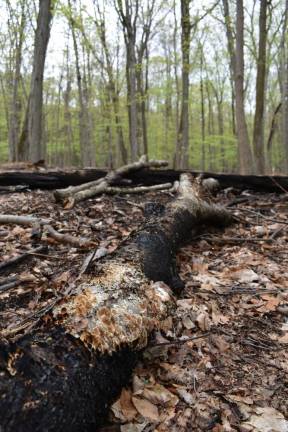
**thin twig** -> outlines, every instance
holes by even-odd
[[[7,268],[20,263],[30,256],[31,256],[31,252],[34,253],[47,251],[48,250],[47,246],[40,246],[32,250],[28,251],[21,254],[6,261],[0,263],[0,271],[6,270]]]
[[[241,208],[240,211],[244,211],[252,213],[267,220],[271,221],[275,223],[283,224],[288,225],[288,222],[279,220],[277,219],[271,218],[262,214],[262,213],[254,211],[254,210],[249,209],[245,208]]]
[[[208,336],[212,333],[208,332],[202,335],[191,337],[185,338],[187,339],[180,339],[172,341],[161,343],[153,344],[148,346],[147,349],[152,348],[160,346],[180,345],[184,344],[187,342],[193,341],[199,339],[208,337]]]

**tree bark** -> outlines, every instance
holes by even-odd
[[[227,0],[223,0],[224,15],[226,28],[226,33],[228,45],[228,49],[230,56],[230,62],[233,73],[233,77],[235,92],[235,109],[237,134],[238,148],[238,158],[240,174],[249,174],[253,172],[253,162],[249,139],[245,113],[244,90],[244,21],[243,0],[236,1],[236,49],[235,49],[229,9],[229,4]]]
[[[146,224],[126,241],[116,253],[105,257],[89,275],[82,275],[74,292],[59,299],[48,313],[24,335],[17,334],[17,329],[2,329],[0,398],[0,426],[7,432],[17,431],[34,432],[68,430],[72,432],[94,430],[105,418],[109,406],[129,379],[133,367],[141,349],[145,347],[150,334],[156,328],[161,329],[162,322],[171,312],[175,303],[170,288],[177,292],[183,288],[183,282],[179,279],[175,267],[175,253],[191,234],[198,234],[203,226],[225,227],[233,221],[228,212],[220,207],[202,200],[198,182],[191,184],[187,175],[183,175],[180,182],[179,197],[165,208],[157,206],[151,210]]]
[[[256,174],[265,174],[265,157],[264,134],[264,114],[265,96],[266,62],[266,55],[267,33],[267,0],[261,0],[260,5],[259,28],[259,43],[257,65],[256,92],[256,104],[254,120],[254,128],[253,139],[254,155]]]
[[[248,174],[253,172],[253,162],[246,120],[245,112],[244,89],[244,15],[243,0],[239,0],[237,4],[236,33],[236,42],[235,87],[236,118],[238,143],[239,165],[240,174]]]
[[[23,129],[19,143],[19,159],[24,161],[28,159],[34,163],[45,158],[46,149],[44,147],[42,140],[42,121],[43,99],[43,85],[44,69],[47,49],[50,36],[50,27],[52,20],[52,16],[53,0],[39,0],[39,10],[35,35],[33,62],[33,68],[31,82],[30,92]]]
[[[287,32],[288,14],[288,0],[286,0],[285,5],[285,13],[282,32],[280,53],[281,57],[281,88],[282,110],[282,135],[284,155],[284,169],[287,174],[288,170],[288,45],[287,38],[288,30]]]
[[[130,144],[131,160],[135,161],[139,156],[138,129],[138,115],[137,92],[136,67],[137,66],[136,53],[136,41],[137,25],[139,10],[139,0],[137,0],[132,4],[131,0],[125,0],[125,9],[122,0],[115,0],[116,8],[123,30],[126,49],[126,69],[127,91],[127,99],[129,123],[129,136]]]
[[[79,130],[80,146],[81,162],[83,167],[95,166],[95,155],[96,151],[92,144],[90,126],[89,122],[88,101],[88,93],[87,84],[85,81],[86,77],[83,78],[80,67],[79,48],[78,49],[77,37],[74,20],[72,14],[72,7],[71,2],[72,1],[68,0],[68,4],[70,9],[68,19],[70,26],[72,35],[75,58],[78,93],[79,113]]]
[[[181,118],[178,132],[178,136],[180,155],[179,168],[184,169],[188,168],[189,162],[189,82],[190,60],[190,36],[191,32],[190,11],[190,0],[181,0],[181,23],[182,33],[181,38],[182,60],[182,89],[181,112]]]
[[[20,4],[21,12],[20,19],[19,28],[15,29],[14,30],[16,34],[15,37],[16,41],[15,42],[14,55],[15,57],[14,62],[14,66],[12,88],[12,97],[10,106],[9,125],[8,137],[9,145],[9,161],[18,161],[18,145],[20,132],[21,122],[21,98],[19,92],[19,88],[21,80],[21,76],[22,54],[24,38],[24,32],[26,24],[25,2],[21,1]],[[13,13],[12,9],[10,13]]]

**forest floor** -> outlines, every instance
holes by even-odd
[[[177,260],[182,280],[186,282],[186,288],[176,302],[175,310],[167,320],[166,331],[155,333],[134,373],[132,381],[111,408],[110,422],[101,432],[196,431],[229,431],[288,432],[288,295],[288,195],[245,193],[236,196],[231,190],[219,194],[217,198],[223,205],[230,204],[230,209],[239,219],[239,223],[222,232],[210,232],[191,241],[178,255]],[[65,210],[54,202],[52,192],[35,191],[0,195],[0,213],[35,216],[52,219],[52,225],[60,232],[92,239],[97,245],[96,259],[117,248],[130,232],[140,226],[144,219],[142,205],[148,201],[168,202],[174,197],[168,192],[116,197],[104,196],[81,203],[71,210]],[[60,244],[48,236],[40,241],[49,245],[49,252],[31,255],[25,262],[0,272],[0,331],[9,329],[17,337],[19,330],[26,331],[25,323],[32,321],[35,326],[39,318],[79,275],[89,251]],[[14,225],[0,225],[0,254],[2,262],[32,248],[39,240],[31,228]],[[8,277],[20,280],[20,284],[1,293],[1,288]]]

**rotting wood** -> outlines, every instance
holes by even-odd
[[[68,430],[72,432],[94,430],[105,419],[108,407],[128,380],[141,350],[146,346],[149,335],[154,329],[160,329],[176,303],[170,288],[177,292],[183,285],[175,270],[175,255],[179,247],[185,243],[190,235],[195,235],[210,226],[222,228],[232,223],[234,219],[227,210],[214,204],[203,201],[197,180],[191,184],[187,175],[182,175],[179,187],[179,196],[173,202],[151,214],[146,223],[113,254],[108,255],[91,267],[91,274],[81,275],[73,294],[59,301],[34,329],[18,338],[16,343],[9,342],[9,332],[5,332],[6,337],[2,337],[0,347],[0,413],[0,427],[6,432],[23,431],[27,432]],[[31,328],[28,321],[25,328]]]

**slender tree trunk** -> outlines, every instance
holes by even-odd
[[[171,73],[171,52],[168,44],[165,40],[164,50],[165,54],[165,78],[166,82],[165,95],[164,120],[164,147],[166,150],[166,154],[165,159],[169,158],[169,149],[168,145],[170,136],[170,132],[172,113],[172,93],[173,91],[171,87],[172,78]]]
[[[237,0],[236,9],[236,49],[235,51],[233,33],[231,25],[231,19],[229,11],[229,5],[228,0],[222,0],[223,2],[224,14],[228,47],[230,58],[231,69],[233,73],[233,78],[235,90],[235,112],[237,132],[239,169],[241,174],[250,174],[253,170],[253,164],[251,148],[250,147],[248,131],[246,122],[244,96],[244,21],[243,0]]]
[[[237,134],[238,142],[239,168],[241,174],[250,174],[253,170],[253,163],[246,120],[245,112],[244,89],[244,19],[243,0],[237,0],[236,36],[236,47],[235,82],[235,91],[236,113]]]
[[[221,171],[224,172],[225,170],[225,152],[223,136],[224,134],[224,127],[223,108],[223,95],[217,97],[217,101],[218,121],[218,131],[221,138],[220,139],[220,143],[221,163]]]
[[[8,141],[9,141],[9,160],[13,162],[18,160],[18,146],[21,124],[21,98],[19,94],[19,88],[21,81],[22,47],[23,49],[24,36],[24,32],[26,21],[25,13],[24,8],[24,3],[21,3],[21,18],[19,32],[18,37],[16,37],[15,56],[15,61],[13,77],[13,85],[11,105],[10,109]]]
[[[44,70],[47,48],[50,36],[50,27],[52,19],[52,14],[53,0],[39,0],[39,10],[35,35],[34,53],[33,60],[33,66],[29,99],[23,128],[19,143],[19,159],[24,159],[28,157],[32,162],[37,162],[45,157],[46,150],[44,144],[42,141],[42,122],[43,100],[43,84]]]
[[[136,65],[135,42],[134,37],[132,37],[126,42],[127,60],[127,77],[128,81],[127,83],[129,88],[128,95],[129,124],[129,136],[130,142],[131,160],[135,161],[139,158],[138,137],[138,120],[137,97],[136,72]]]
[[[281,56],[281,76],[280,80],[281,84],[282,115],[282,134],[284,154],[284,173],[287,174],[288,172],[288,44],[287,39],[288,33],[287,29],[288,17],[288,0],[286,0],[285,5],[285,14],[282,33],[280,54]]]
[[[65,142],[65,144],[66,142],[64,154],[65,152],[64,162],[65,166],[73,164],[72,163],[72,148],[73,138],[71,118],[70,102],[71,98],[71,89],[72,89],[70,76],[68,74],[67,77],[67,81],[66,88],[63,95],[64,101],[64,122]]]
[[[105,57],[107,76],[108,74],[109,87],[113,108],[115,123],[116,126],[117,142],[118,149],[121,156],[120,164],[127,164],[128,159],[127,150],[125,144],[121,118],[120,112],[120,108],[119,93],[117,89],[116,83],[116,79],[114,74],[110,54],[107,43],[106,36],[106,32],[105,21],[103,16],[100,22],[96,22],[97,27],[100,37]],[[119,49],[116,53],[118,54]]]
[[[212,102],[211,91],[207,75],[206,77],[205,86],[206,87],[206,91],[208,102],[208,122],[207,126],[208,130],[208,134],[209,136],[214,135],[215,130],[214,125],[214,118]],[[210,139],[208,142],[208,169],[213,172],[214,166],[214,158],[213,151],[210,144]]]
[[[95,166],[95,150],[92,145],[91,138],[91,134],[89,122],[88,105],[87,106],[88,93],[87,84],[83,79],[80,67],[80,63],[79,52],[77,41],[77,36],[75,31],[74,22],[72,16],[70,16],[69,19],[71,30],[75,57],[76,67],[77,82],[78,92],[79,114],[79,127],[80,149],[81,160],[82,166]],[[72,7],[71,2],[72,1],[68,0],[68,3],[72,14]]]
[[[203,73],[203,47],[204,46],[200,45],[200,84],[201,106],[201,170],[204,171],[205,169],[206,159],[205,138],[205,105],[204,94]]]
[[[264,112],[265,96],[266,60],[267,29],[266,21],[267,23],[267,0],[261,0],[260,5],[259,30],[259,46],[257,64],[256,94],[256,106],[254,120],[254,125],[253,142],[256,174],[265,174],[265,159],[264,136]]]
[[[178,140],[180,144],[180,168],[188,168],[189,162],[189,81],[190,59],[190,35],[191,31],[190,14],[189,5],[190,7],[190,0],[181,0],[181,23],[182,33],[181,38],[182,60],[182,89],[181,112],[181,119],[178,134]]]
[[[174,22],[173,41],[173,51],[174,73],[175,79],[176,101],[175,117],[176,133],[177,133],[176,140],[175,154],[173,164],[175,168],[179,168],[180,164],[180,149],[181,143],[178,137],[178,131],[180,127],[180,113],[179,115],[180,109],[179,110],[180,102],[180,88],[178,74],[178,57],[177,40],[178,26],[177,22],[176,5],[176,0],[174,0],[173,5]]]

